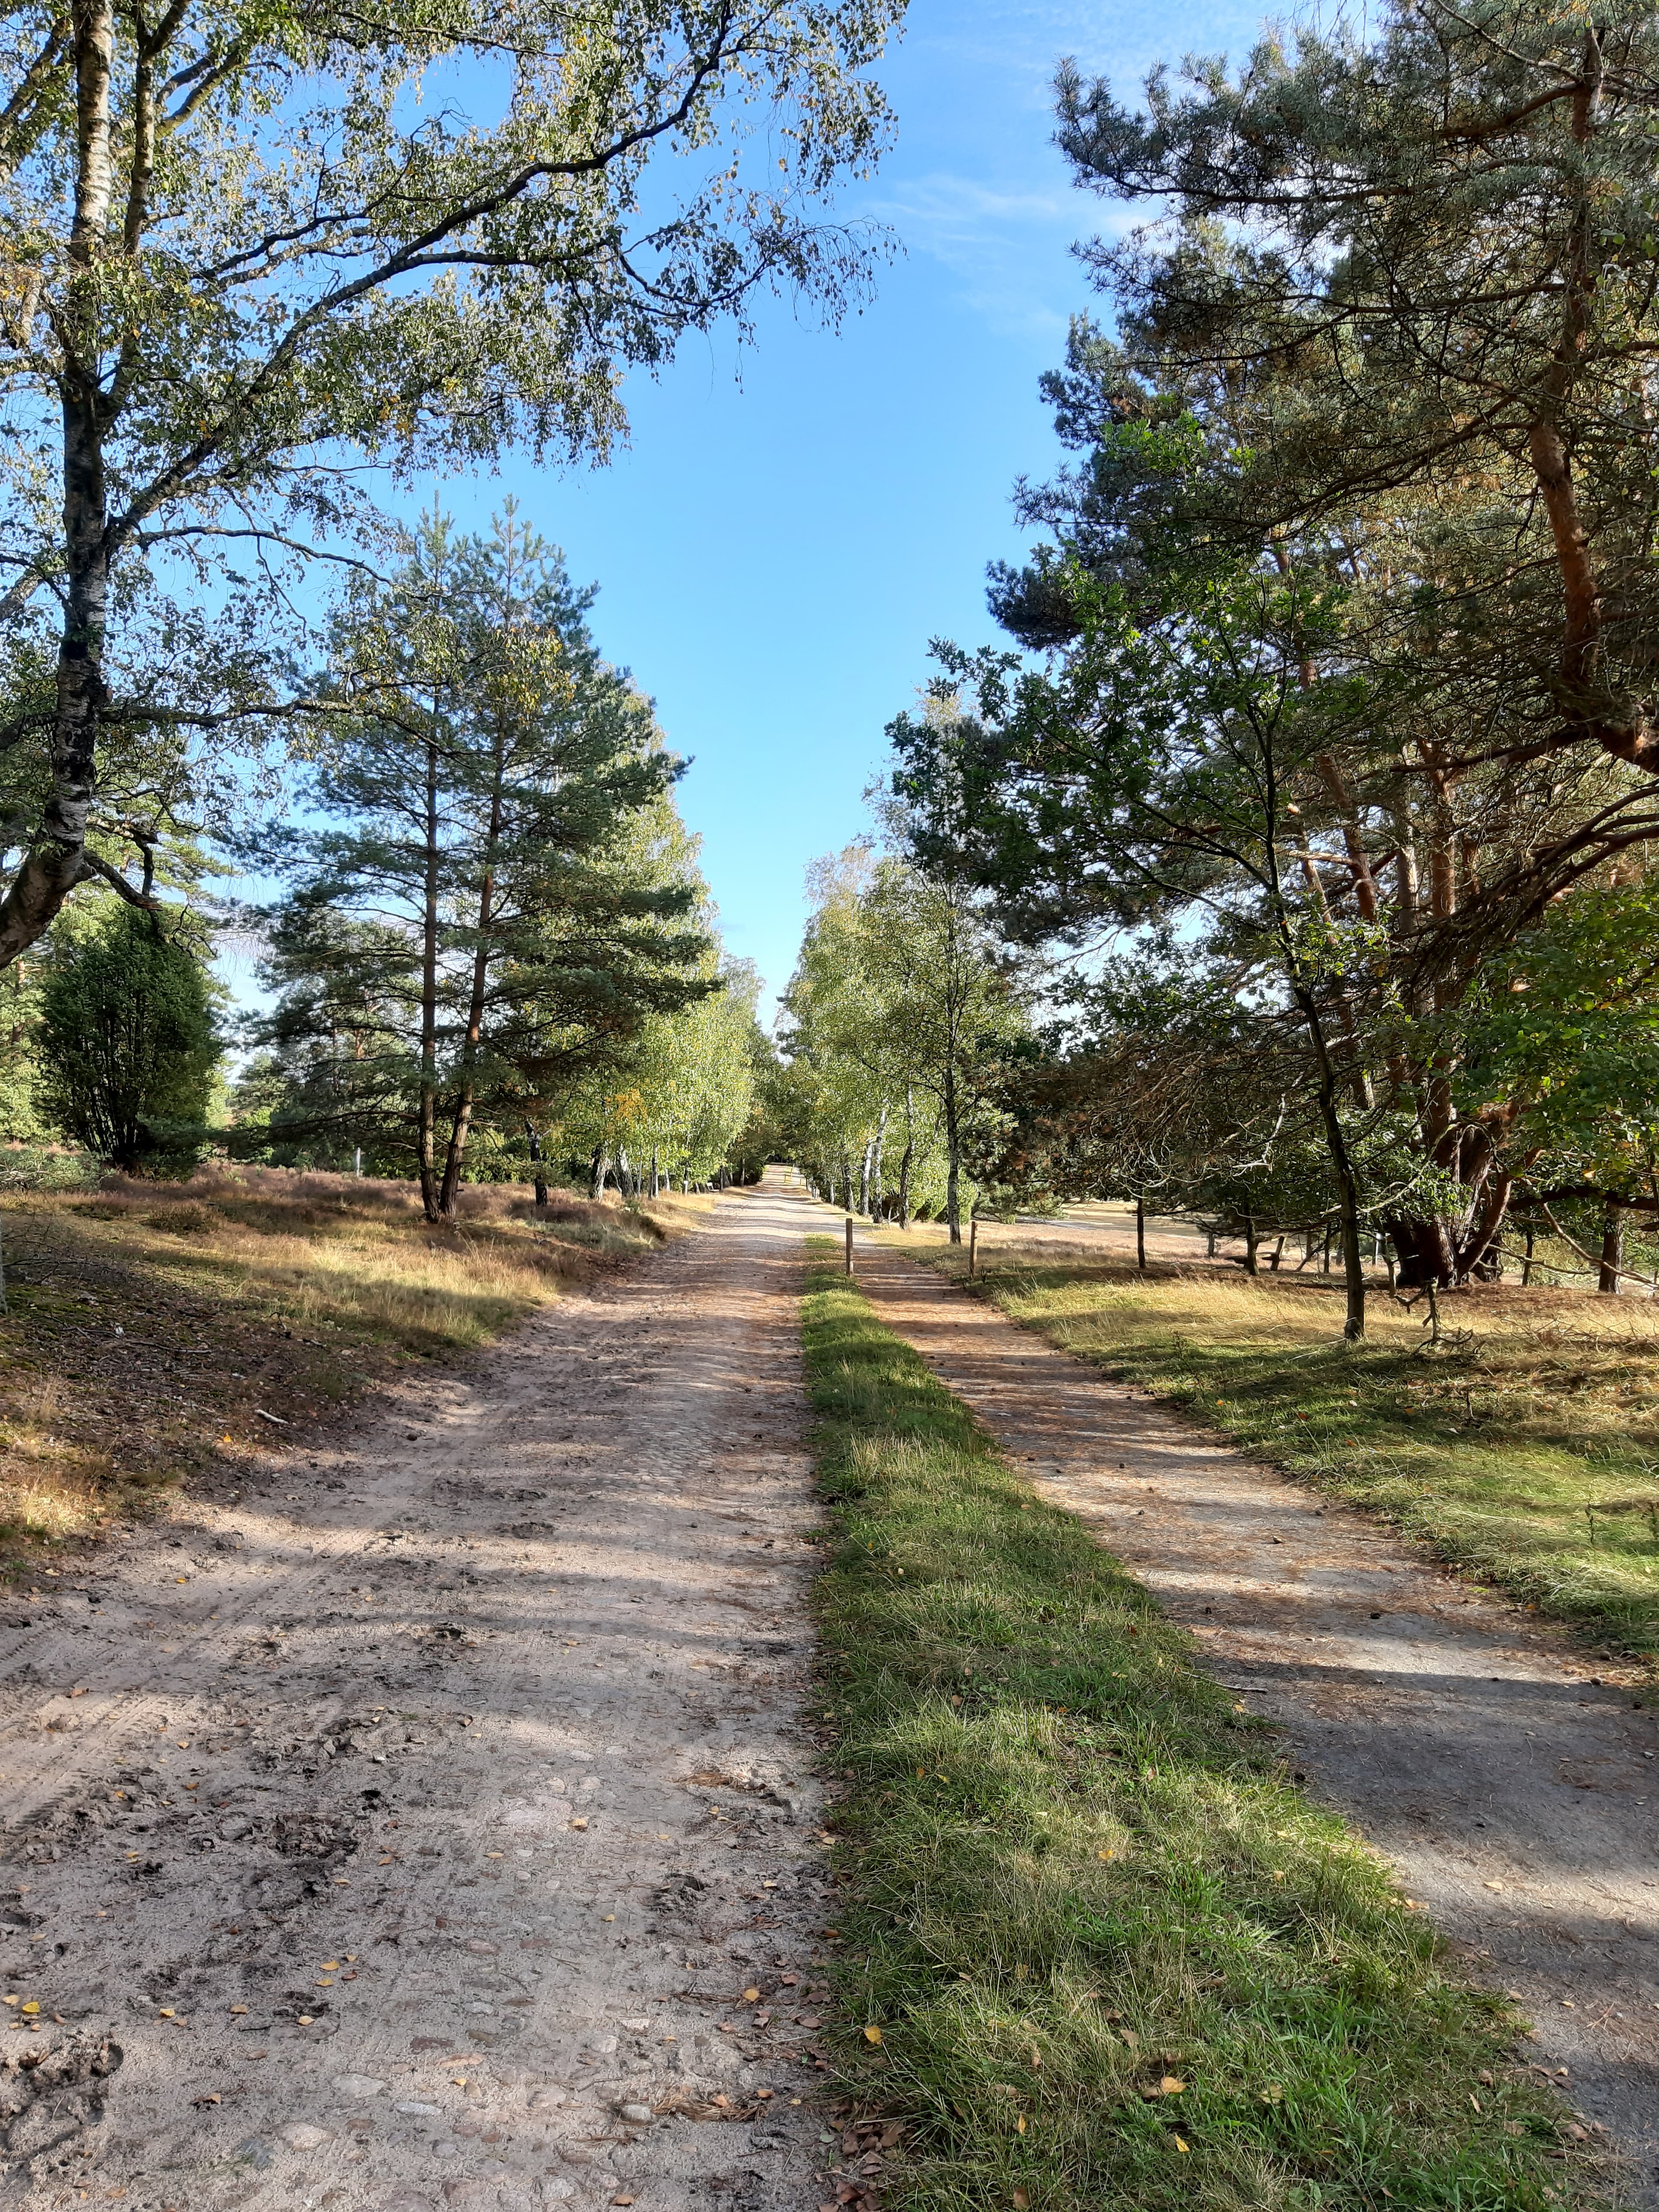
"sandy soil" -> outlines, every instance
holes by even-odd
[[[0,2203],[33,2208],[116,2200],[133,2208],[328,2207],[392,2212],[574,2203],[782,2210],[823,2198],[829,2160],[813,2101],[817,1928],[832,1913],[815,1842],[817,1805],[798,1711],[808,1656],[802,1605],[813,1515],[795,1328],[803,1228],[798,1206],[754,1196],[723,1204],[708,1228],[594,1294],[553,1308],[494,1353],[398,1402],[350,1445],[274,1462],[264,1489],[204,1500],[0,1606]]]
[[[1006,1320],[988,1305],[860,1237],[859,1277],[885,1321],[914,1344],[1046,1492],[1097,1526],[1111,1548],[1195,1636],[1243,1704],[1284,1729],[1287,1752],[1317,1795],[1347,1815],[1398,1866],[1406,1890],[1461,1947],[1474,1972],[1520,1996],[1536,2028],[1524,2056],[1557,2081],[1588,2130],[1607,2130],[1625,2155],[1625,2202],[1659,2206],[1659,1727],[1558,1636],[1417,1557],[1371,1521],[1240,1456]]]

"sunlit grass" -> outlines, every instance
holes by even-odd
[[[1586,2201],[1584,2169],[1565,2164],[1561,2114],[1507,2063],[1517,2028],[1503,2002],[1465,1985],[1366,1846],[1294,1788],[1264,1734],[1195,1662],[1192,1646],[1077,1521],[1024,1487],[954,1399],[842,1278],[821,1273],[807,1302],[805,1340],[823,1482],[833,1514],[816,1601],[825,1658],[822,1709],[849,1793],[840,1808],[842,2079],[859,2104],[902,2117],[907,2130],[883,2191],[900,2205],[1066,2212],[1517,2212]]]
[[[544,1213],[520,1186],[477,1186],[464,1190],[456,1225],[428,1228],[411,1185],[256,1169],[202,1173],[182,1185],[111,1179],[96,1190],[11,1192],[0,1201],[9,1278],[9,1311],[0,1317],[0,1556],[90,1531],[159,1486],[207,1462],[301,1437],[312,1424],[400,1368],[477,1348],[595,1270],[647,1249],[699,1218],[708,1201],[674,1197],[639,1212],[557,1194]]]
[[[1486,1286],[1441,1299],[1442,1344],[1431,1344],[1421,1304],[1407,1314],[1375,1285],[1364,1346],[1340,1343],[1340,1286],[1316,1277],[1248,1276],[1207,1266],[1153,1268],[1144,1279],[1123,1263],[1060,1255],[1005,1230],[982,1252],[984,1290],[1007,1313],[1057,1345],[1169,1400],[1261,1456],[1377,1511],[1454,1562],[1650,1664],[1659,1660],[1659,1302],[1512,1285]],[[959,1276],[966,1268],[961,1253],[912,1240],[912,1255]]]

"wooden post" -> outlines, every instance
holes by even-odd
[[[854,1274],[854,1222],[849,1213],[845,1222],[845,1273],[849,1278]]]
[[[977,1216],[970,1216],[968,1275],[970,1281],[975,1279],[976,1270]]]

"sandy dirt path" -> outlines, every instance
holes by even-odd
[[[1346,1814],[1398,1867],[1407,1891],[1462,1949],[1475,1973],[1519,1996],[1537,2028],[1528,2054],[1558,2082],[1587,2126],[1606,2128],[1626,2156],[1626,2202],[1659,2206],[1659,1726],[1556,1636],[1415,1556],[1376,1523],[1243,1458],[1004,1318],[992,1306],[859,1237],[858,1276],[885,1322],[914,1345],[1046,1493],[1097,1527],[1112,1550],[1196,1638],[1241,1701],[1284,1729],[1287,1752],[1319,1796]]]
[[[489,1355],[396,1404],[348,1449],[283,1461],[263,1494],[180,1504],[173,1518],[0,1605],[0,2203],[30,2208],[118,2201],[138,2212],[275,2206],[385,2212],[590,2204],[793,2212],[830,2193],[813,2102],[814,1930],[828,1916],[799,1703],[809,1656],[803,1607],[813,1513],[797,1336],[802,1224],[798,1206],[754,1195],[722,1202],[708,1227],[599,1291],[553,1308]]]

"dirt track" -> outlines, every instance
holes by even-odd
[[[593,1296],[561,1304],[417,1407],[406,1398],[349,1450],[282,1463],[264,1494],[200,1504],[0,1608],[0,1790],[6,1850],[0,1898],[2,2203],[32,2208],[115,2200],[146,2212],[275,2206],[387,2212],[592,2203],[793,2212],[825,2195],[811,2055],[814,1928],[828,1912],[815,1850],[810,1747],[797,1729],[811,1504],[796,1333],[801,1217],[781,1200],[750,1198],[722,1206],[711,1227]]]
[[[886,1322],[911,1341],[1047,1494],[1094,1524],[1109,1547],[1197,1638],[1243,1703],[1280,1725],[1297,1767],[1397,1865],[1407,1891],[1462,1947],[1474,1973],[1520,1996],[1538,2031],[1529,2051],[1589,2125],[1607,2128],[1626,2156],[1626,2203],[1659,2206],[1659,1727],[1567,1645],[1514,1608],[1425,1564],[1370,1520],[1242,1457],[1003,1318],[994,1307],[860,1237],[859,1279]]]
[[[6,1818],[0,1949],[8,2024],[0,2027],[0,2204],[403,2212],[637,2203],[640,2212],[799,2212],[832,2192],[814,2102],[815,1930],[828,1913],[799,1713],[811,1501],[795,1329],[803,1232],[840,1218],[770,1193],[727,1200],[708,1229],[588,1299],[573,1299],[331,1458],[286,1462],[264,1494],[194,1507],[0,1612],[0,1797]],[[1631,2153],[1633,2203],[1659,2203],[1659,1878],[1652,1844],[1659,1730],[1520,1615],[1422,1565],[1364,1519],[1244,1462],[892,1255],[866,1252],[860,1273],[881,1308],[1051,1493],[1086,1517],[1195,1634],[1242,1698],[1280,1724],[1314,1786],[1382,1847],[1479,1971],[1522,1994],[1538,2025],[1535,2059]]]

